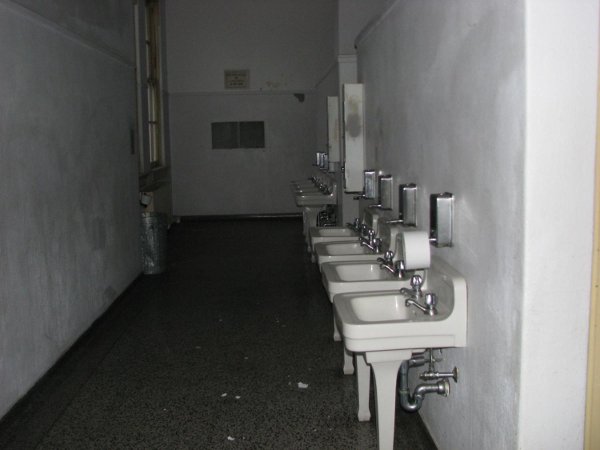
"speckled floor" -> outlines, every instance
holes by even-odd
[[[141,277],[131,288],[11,413],[0,424],[0,448],[79,449],[85,448],[316,449],[369,449],[377,446],[375,421],[360,424],[356,418],[356,396],[353,377],[342,375],[342,345],[332,340],[331,307],[321,284],[320,274],[305,252],[298,219],[190,222],[173,226],[169,234],[169,269],[164,275]],[[395,449],[435,449],[418,415],[397,411]],[[305,383],[309,387],[299,388],[298,383]]]

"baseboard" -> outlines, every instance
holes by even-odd
[[[71,401],[71,397],[77,392],[77,384],[85,383],[95,368],[70,371],[69,377],[57,379],[54,375],[58,370],[66,366],[72,365],[76,366],[81,354],[86,353],[93,338],[92,334],[107,321],[112,321],[121,306],[125,306],[124,300],[142,277],[141,272],[110,305],[79,337],[73,344],[8,411],[0,420],[0,448],[34,448],[44,434],[53,424],[52,417],[58,417]],[[54,397],[52,404],[47,404],[40,400],[48,390],[58,392]],[[35,430],[28,429],[22,430],[23,424],[31,423],[32,416],[37,416],[35,421],[38,425]],[[103,358],[104,349],[99,349],[98,354],[98,361]]]
[[[302,213],[283,213],[281,214],[253,214],[231,215],[193,215],[179,216],[179,220],[182,222],[194,222],[209,221],[240,220],[297,220],[302,218]]]

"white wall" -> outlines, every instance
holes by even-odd
[[[134,124],[134,101],[131,4],[115,0],[100,2],[56,1],[52,2],[0,0],[0,9],[0,202],[2,213],[0,217],[0,404],[0,417],[30,388],[133,280],[140,271],[138,252],[137,157],[131,154],[130,131]]]
[[[519,421],[519,448],[563,449],[583,447],[587,365],[587,350],[592,257],[594,176],[596,133],[596,117],[599,11],[598,0],[579,1],[576,6],[568,0],[556,1],[526,0],[527,118],[525,168],[525,224],[523,319]]]
[[[416,182],[419,186],[419,221],[422,228],[428,228],[428,194],[449,191],[456,195],[455,247],[431,250],[465,275],[469,287],[468,348],[447,350],[442,368],[459,367],[461,376],[449,398],[428,397],[421,413],[440,449],[580,448],[582,435],[587,313],[592,241],[591,228],[598,18],[597,0],[582,2],[580,11],[568,0],[557,0],[545,11],[548,2],[524,0],[514,2],[458,1],[446,6],[443,2],[430,0],[416,2],[399,0],[363,38],[358,47],[359,79],[366,85],[368,165],[394,174],[396,182]],[[563,186],[572,186],[575,198],[558,193]],[[573,230],[568,240],[560,238]]]
[[[200,2],[192,0],[167,1],[167,45],[170,101],[174,213],[180,215],[247,214],[298,212],[288,189],[289,180],[307,177],[316,149],[315,110],[314,87],[332,60],[334,35],[330,24],[334,22],[335,0],[298,2],[294,0],[211,0]],[[210,144],[210,125],[212,121],[265,121],[266,145],[265,150],[212,150]],[[250,89],[245,92],[224,92],[223,78],[225,69],[250,69]],[[305,93],[305,102],[297,101],[293,93]]]
[[[336,27],[338,31],[336,45],[338,55],[352,55],[356,53],[355,44],[355,40],[359,34],[367,24],[378,17],[384,8],[392,0],[371,0],[367,1],[361,0],[338,0],[337,19]]]

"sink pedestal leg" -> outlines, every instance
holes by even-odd
[[[316,205],[312,206],[303,206],[303,234],[305,237],[305,242],[310,246],[310,238],[309,231],[311,227],[317,227],[317,216],[319,212],[323,207],[322,205]]]
[[[346,375],[352,375],[354,372],[353,352],[349,351],[344,347],[344,358],[343,373]]]
[[[361,422],[369,421],[371,417],[369,406],[371,369],[365,359],[365,355],[356,353],[356,362],[358,401],[358,420]]]
[[[410,358],[412,353],[410,350],[396,350],[398,351],[367,352],[365,356],[367,361],[371,366],[374,374],[378,436],[378,446],[379,450],[393,450],[395,421],[396,388],[397,378],[399,368],[402,361]]]
[[[342,340],[336,323],[335,316],[333,318],[333,324],[334,330],[333,337],[334,341],[340,342]]]

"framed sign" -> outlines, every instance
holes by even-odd
[[[224,85],[225,89],[249,89],[250,85],[249,80],[249,70],[225,70],[224,75]]]

